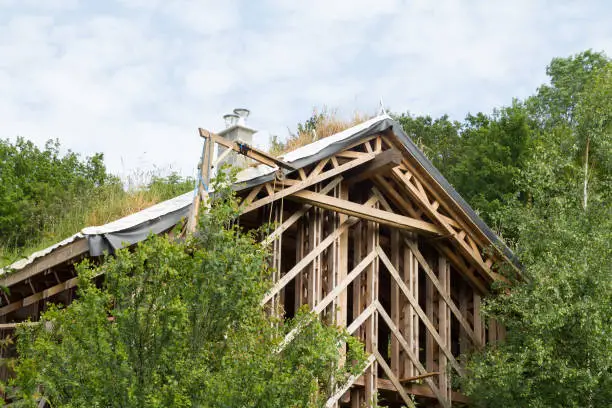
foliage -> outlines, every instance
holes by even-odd
[[[516,101],[512,106],[495,111],[490,116],[480,113],[476,115],[468,115],[463,123],[452,122],[446,115],[434,120],[430,117],[414,117],[408,114],[402,114],[396,118],[409,136],[417,143],[432,162],[461,194],[481,215],[487,222],[492,222],[496,212],[520,193],[516,181],[519,170],[523,168],[524,162],[532,136],[529,118],[523,105]]]
[[[562,79],[552,77],[552,86],[535,96],[539,110],[534,113],[535,118],[542,111],[561,112],[554,123],[537,120],[534,129],[535,137],[528,156],[516,178],[517,187],[529,200],[512,200],[497,215],[516,235],[516,251],[524,266],[524,280],[488,300],[484,311],[508,327],[508,336],[505,342],[472,357],[469,368],[470,375],[463,386],[478,407],[504,406],[509,407],[591,407],[608,406],[612,396],[612,214],[609,156],[612,137],[608,119],[612,111],[608,97],[610,92],[609,65],[595,70],[574,62],[597,58],[591,52],[566,59],[555,59],[549,72],[558,72],[561,66]],[[583,206],[585,180],[582,166],[586,163],[588,169],[589,207]],[[591,137],[591,156],[584,156],[584,137]]]
[[[111,181],[104,166],[102,153],[83,159],[71,151],[64,155],[60,155],[60,146],[58,141],[48,141],[42,150],[29,141],[19,137],[14,144],[7,140],[0,140],[0,236],[4,245],[20,246],[33,239],[40,238],[40,233],[48,222],[62,217],[68,203]]]
[[[98,266],[86,263],[79,266],[79,298],[65,309],[52,308],[42,316],[40,325],[21,328],[18,343],[19,359],[13,391],[22,406],[32,406],[41,394],[54,407],[320,407],[337,382],[341,382],[364,361],[363,348],[343,330],[324,324],[304,313],[287,322],[274,318],[259,305],[268,285],[268,251],[257,242],[255,233],[243,232],[235,223],[238,207],[225,179],[220,182],[210,212],[201,217],[197,233],[183,240],[152,236],[133,251],[121,250]],[[278,353],[278,348],[286,333],[298,325],[304,327],[291,344]],[[339,347],[344,342],[348,343],[347,365],[338,367]],[[96,284],[103,272],[103,283]]]
[[[136,181],[131,176],[127,188],[115,177],[107,173],[101,153],[84,159],[70,151],[64,155],[60,154],[61,147],[57,141],[49,141],[42,150],[29,141],[20,138],[14,143],[0,139],[0,266],[10,263],[36,250],[53,244],[91,225],[101,225],[141,210],[166,199],[172,198],[193,188],[193,181],[173,173],[164,177],[153,174],[136,174]]]

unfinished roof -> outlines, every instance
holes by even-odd
[[[363,138],[380,133],[391,132],[401,143],[409,154],[448,196],[458,210],[496,247],[508,258],[518,265],[515,257],[509,249],[475,212],[433,165],[403,130],[401,126],[387,115],[381,115],[338,133],[299,148],[280,157],[286,163],[297,169],[313,164],[346,148]],[[189,192],[182,195],[102,226],[86,227],[78,233],[54,245],[35,253],[0,270],[0,275],[22,270],[41,258],[49,255],[63,247],[83,238],[87,239],[90,256],[99,256],[106,250],[111,251],[143,240],[151,233],[158,234],[171,228],[187,215],[193,200],[194,192]],[[237,176],[236,189],[240,191],[251,188],[274,179],[279,170],[287,174],[295,170],[261,164],[243,170]]]

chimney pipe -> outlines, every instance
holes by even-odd
[[[227,114],[223,116],[223,117],[225,121],[226,128],[229,128],[233,126],[237,125],[240,118],[237,114]]]

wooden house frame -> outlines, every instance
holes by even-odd
[[[503,278],[498,265],[517,266],[513,255],[437,171],[397,123],[387,116],[380,116],[338,134],[303,147],[278,159],[238,142],[229,142],[203,129],[202,180],[190,211],[187,228],[192,228],[213,167],[234,150],[260,163],[245,170],[235,187],[244,207],[239,222],[245,229],[256,228],[271,220],[276,227],[264,240],[272,249],[273,285],[261,303],[272,310],[283,310],[288,317],[305,305],[327,322],[345,327],[365,344],[369,359],[361,376],[352,378],[329,399],[327,407],[369,407],[377,394],[381,405],[413,407],[415,400],[425,406],[457,406],[470,402],[455,389],[453,378],[464,375],[464,354],[505,338],[505,329],[494,321],[484,321],[480,310],[482,298],[490,292],[492,283]],[[71,263],[91,255],[91,238],[79,237],[35,260],[24,269],[5,276],[0,283],[12,289],[0,311],[0,329],[10,330],[15,322],[36,316],[46,301],[69,303],[77,282]],[[215,162],[213,157],[219,144],[228,148]],[[288,348],[295,333],[290,333],[283,345]]]

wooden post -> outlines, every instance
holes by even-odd
[[[365,295],[367,303],[366,307],[374,303],[378,298],[378,262],[376,261],[370,265],[366,271],[366,293]],[[378,352],[378,313],[373,313],[370,319],[367,320],[365,324],[366,336],[365,340],[366,346],[366,350],[370,353]],[[378,365],[376,360],[366,372],[365,379],[365,398],[367,404],[372,404],[377,396],[377,392],[378,376],[377,378]],[[373,250],[378,247],[379,241],[379,229],[378,224],[371,222],[366,222],[366,254],[368,254]]]
[[[434,327],[436,326],[436,317],[437,311],[435,299],[436,295],[436,290],[430,279],[426,279],[425,313],[427,317]],[[426,343],[425,347],[426,361],[426,367],[429,373],[430,372],[438,371],[435,348],[437,348],[436,342],[429,330],[426,334]]]
[[[396,327],[400,327],[401,312],[400,305],[400,290],[397,284],[392,279],[391,284],[391,317]],[[402,271],[400,264],[401,243],[398,229],[391,229],[391,260],[397,270]],[[397,377],[402,377],[400,362],[400,346],[396,336],[391,336],[391,369]]]
[[[486,344],[485,332],[482,319],[481,312],[481,296],[475,290],[473,296],[473,311],[474,331],[475,337],[481,340],[481,344]]]
[[[444,346],[450,347],[451,341],[451,322],[450,309],[446,302],[438,300],[438,332]],[[445,396],[448,402],[451,400],[451,383],[449,379],[448,360],[440,348],[438,349],[439,378],[439,386],[441,394]],[[441,288],[446,294],[450,295],[450,265],[444,256],[440,256],[438,262],[438,278]]]
[[[335,261],[337,264],[337,282],[341,282],[347,275],[348,271],[348,254],[349,232],[347,228],[347,231],[341,234],[338,240],[337,251],[337,255]],[[348,305],[347,300],[347,294],[346,290],[343,290],[338,297],[335,322],[339,327],[347,327],[347,309]],[[338,193],[341,199],[348,200],[348,188],[345,182],[342,182],[337,189],[339,189]],[[348,216],[342,214],[338,214],[337,223],[337,227],[347,220]]]
[[[211,165],[213,153],[213,143],[210,137],[204,137],[204,142],[203,146],[202,159],[200,165],[200,173],[198,181],[197,191],[193,202],[186,228],[187,233],[193,233],[197,226],[198,214],[202,200],[207,198],[209,186]]]
[[[473,326],[473,318],[471,319],[469,318],[468,313],[469,304],[468,291],[471,289],[462,281],[459,290],[459,309],[461,314],[468,322],[472,321],[472,328]],[[473,348],[470,345],[470,341],[466,332],[460,324],[459,350],[461,355],[460,363],[464,366],[465,364],[465,355]]]
[[[419,356],[419,318],[413,306],[408,302],[404,300],[404,332],[412,351],[415,356]],[[418,261],[408,246],[404,246],[404,276],[409,290],[415,299],[419,300],[419,268]],[[407,356],[403,356],[404,368],[403,378],[411,377],[418,374],[418,371],[414,364],[409,360]]]
[[[363,222],[359,221],[355,226],[352,233],[353,241],[353,266],[358,265],[363,256],[363,242],[362,238],[363,228]],[[352,307],[353,311],[353,319],[360,315],[363,309],[362,306],[362,290],[364,278],[364,274],[362,274],[353,281],[353,303]],[[363,389],[353,387],[351,390],[351,408],[362,408],[362,405],[365,401],[365,393]],[[356,331],[356,336],[362,340],[364,340],[363,329],[363,325]]]

